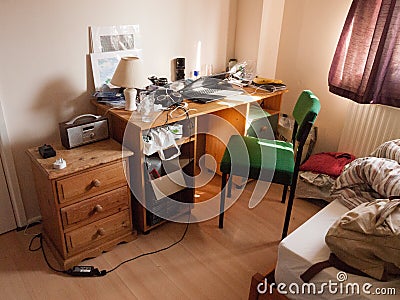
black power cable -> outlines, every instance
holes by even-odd
[[[75,266],[72,268],[65,271],[63,270],[59,270],[53,267],[48,260],[43,245],[43,238],[42,233],[35,235],[31,240],[29,246],[29,250],[34,252],[41,249],[43,256],[48,267],[53,271],[57,273],[61,273],[73,276],[90,277],[98,277],[103,276],[112,272],[124,264],[132,261],[142,257],[158,253],[169,249],[181,242],[184,238],[188,230],[190,219],[191,213],[189,209],[188,216],[188,220],[184,231],[180,239],[169,245],[160,249],[140,254],[132,258],[126,260],[122,262],[113,268],[109,270],[104,270],[100,271],[92,266]],[[39,239],[40,244],[37,248],[33,248],[33,243],[35,239]]]
[[[37,251],[41,249],[42,251],[43,256],[48,267],[55,272],[60,273],[65,273],[67,272],[63,270],[59,270],[53,267],[49,262],[45,253],[43,243],[43,238],[42,233],[41,233],[34,235],[30,242],[29,246],[29,250],[32,251]],[[39,239],[39,245],[38,247],[33,249],[32,246],[35,239]]]
[[[115,267],[108,271],[106,271],[107,274],[112,272],[118,268],[122,265],[128,262],[138,259],[138,258],[154,254],[167,250],[176,245],[182,241],[186,235],[189,226],[190,214],[190,210],[189,212],[189,216],[188,221],[185,228],[184,232],[179,240],[163,248],[138,255],[137,256],[130,259],[124,261],[119,264]]]

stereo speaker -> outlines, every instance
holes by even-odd
[[[185,58],[181,57],[174,59],[174,74],[175,76],[174,81],[179,80],[185,79]]]

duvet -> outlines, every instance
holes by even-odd
[[[336,180],[331,191],[331,196],[332,200],[338,199],[344,205],[350,209],[357,207],[360,203],[370,202],[376,199],[387,198],[400,195],[400,139],[387,142],[378,147],[369,157],[357,158],[346,166],[344,170]]]

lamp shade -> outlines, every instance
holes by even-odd
[[[117,67],[111,80],[111,84],[115,85],[116,86],[128,88],[134,88],[135,86],[135,74],[134,70],[136,61],[140,58],[136,57],[122,57]]]

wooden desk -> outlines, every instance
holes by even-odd
[[[154,223],[148,221],[155,220],[144,208],[142,204],[146,203],[146,205],[156,197],[152,190],[153,181],[149,184],[149,176],[145,167],[145,157],[143,153],[143,137],[149,129],[177,122],[183,124],[184,131],[183,138],[177,141],[181,147],[183,166],[185,174],[193,176],[194,172],[194,165],[193,158],[197,162],[199,157],[204,154],[209,154],[214,158],[217,165],[215,169],[219,170],[219,163],[222,157],[228,139],[233,133],[245,135],[248,125],[246,121],[251,103],[258,102],[263,109],[272,115],[279,114],[281,106],[282,96],[287,90],[272,93],[262,92],[253,93],[253,89],[246,89],[249,94],[232,97],[218,101],[203,104],[188,102],[189,120],[186,116],[174,117],[167,117],[168,112],[159,113],[151,124],[142,122],[137,112],[131,112],[120,109],[111,109],[107,105],[99,104],[95,99],[91,102],[96,106],[98,115],[108,115],[110,122],[112,138],[123,144],[135,153],[130,162],[130,169],[135,171],[131,187],[134,197],[137,201],[133,203],[135,218],[138,227],[143,233],[160,224],[159,219]],[[173,195],[179,201],[193,201],[194,195],[194,188],[186,188],[181,190],[172,188],[168,195]],[[206,161],[207,168],[209,163]],[[165,179],[156,179],[160,181]]]

